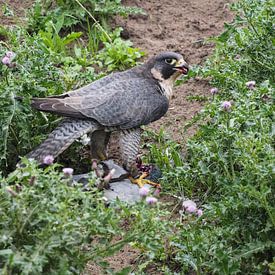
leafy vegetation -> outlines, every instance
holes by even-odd
[[[275,16],[271,1],[244,0],[234,4],[233,8],[237,14],[234,22],[226,26],[226,31],[214,40],[216,44],[216,50],[204,67],[194,69],[190,77],[197,75],[207,78],[211,77],[211,83],[216,88],[212,90],[211,101],[193,120],[200,123],[200,127],[196,135],[187,142],[184,160],[182,158],[177,144],[165,141],[164,136],[151,146],[151,161],[155,160],[165,171],[163,181],[166,189],[173,193],[176,188],[180,194],[199,201],[203,205],[204,214],[200,219],[181,225],[170,244],[173,255],[173,265],[179,267],[184,274],[193,269],[197,274],[262,274],[267,271],[274,255],[275,202],[274,191],[274,131],[273,127],[274,113],[274,43],[274,30],[272,26]]]
[[[45,134],[55,127],[59,119],[51,115],[46,115],[32,110],[29,106],[31,96],[42,97],[54,94],[59,94],[82,86],[104,76],[107,71],[123,69],[135,65],[137,61],[144,53],[135,48],[131,48],[131,43],[120,38],[121,29],[107,32],[101,28],[97,33],[98,47],[96,47],[94,40],[86,43],[82,39],[83,33],[73,31],[63,35],[65,16],[60,16],[57,21],[47,15],[47,20],[42,28],[36,32],[28,32],[25,28],[15,27],[8,31],[8,40],[0,44],[0,56],[4,57],[7,52],[11,51],[15,53],[11,64],[0,63],[1,111],[0,154],[2,172],[6,174],[14,169],[19,156],[23,156],[45,138]],[[14,97],[23,97],[22,102],[17,101]],[[65,159],[70,159],[70,152]],[[101,72],[95,71],[99,66]],[[91,33],[88,38],[94,39]],[[99,43],[103,44],[100,48]],[[89,51],[92,46],[93,50]]]
[[[156,163],[163,172],[162,184],[165,194],[180,200],[170,215],[159,202],[155,207],[148,207],[144,201],[133,206],[117,202],[108,208],[95,186],[95,175],[89,183],[89,191],[84,191],[82,185],[71,186],[70,178],[60,172],[60,164],[51,165],[42,171],[35,163],[24,159],[25,167],[14,169],[19,158],[41,142],[58,121],[57,117],[33,111],[29,108],[30,97],[57,94],[77,88],[102,76],[107,72],[135,65],[142,52],[120,38],[120,28],[113,31],[102,28],[107,17],[124,9],[119,1],[81,1],[102,25],[89,20],[87,12],[75,1],[56,1],[55,5],[50,5],[51,1],[37,1],[29,16],[28,31],[23,27],[1,28],[0,33],[6,39],[0,43],[0,55],[2,59],[0,66],[1,170],[0,191],[0,271],[5,274],[79,274],[90,259],[112,275],[105,258],[113,254],[128,243],[140,250],[143,255],[136,270],[137,274],[146,274],[149,265],[166,274],[262,274],[274,272],[274,230],[275,226],[274,169],[274,101],[274,10],[272,1],[242,0],[232,6],[237,15],[233,23],[227,24],[225,32],[213,40],[216,44],[215,52],[203,67],[192,67],[189,77],[199,76],[210,80],[213,87],[208,99],[204,97],[189,99],[208,101],[205,107],[186,127],[195,123],[199,125],[196,135],[189,139],[183,151],[180,145],[167,139],[163,131],[157,134],[144,132],[145,147],[150,151],[146,161]],[[69,150],[60,162],[66,165],[72,165],[85,162],[85,154],[74,154]],[[192,213],[191,208],[184,208],[187,199],[192,199],[201,212]],[[118,274],[127,274],[134,268],[128,268]],[[78,152],[83,152],[83,146],[76,144]],[[180,207],[179,215],[173,214]],[[14,97],[22,97],[20,102]]]
[[[74,1],[68,0],[59,0],[55,1],[49,0],[36,0],[35,4],[32,10],[30,11],[28,19],[30,29],[38,31],[44,28],[47,21],[53,20],[59,20],[60,17],[64,17],[63,27],[67,29],[76,25],[80,25],[84,28],[91,19],[91,23],[94,24],[95,19],[97,20],[107,28],[107,23],[109,18],[110,19],[112,15],[117,15],[126,16],[130,14],[139,14],[145,12],[139,8],[128,6],[124,6],[121,4],[121,0],[75,0]],[[93,18],[90,17],[91,13]]]
[[[105,268],[109,267],[103,259],[117,251],[128,243],[138,243],[140,248],[153,250],[163,241],[163,237],[167,230],[165,222],[160,224],[161,217],[167,214],[156,207],[148,211],[148,207],[144,201],[137,205],[128,206],[118,201],[106,208],[106,202],[94,184],[96,176],[94,174],[91,181],[84,191],[82,184],[72,186],[68,177],[58,171],[58,164],[53,165],[44,170],[38,169],[35,163],[24,160],[25,167],[14,171],[6,178],[1,180],[0,198],[0,226],[1,230],[0,245],[0,266],[1,274],[79,274],[85,267],[86,263],[90,260]]]

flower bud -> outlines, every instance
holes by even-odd
[[[248,87],[251,91],[252,90],[255,88],[256,82],[254,81],[250,81],[246,82],[247,89]]]
[[[231,109],[232,105],[230,101],[224,101],[221,105],[221,106],[225,111],[229,111]]]
[[[7,51],[5,55],[7,57],[11,59],[15,57],[16,54],[15,53],[11,51]]]
[[[160,188],[156,188],[156,189],[153,194],[153,195],[157,197],[157,195],[158,197],[161,191],[161,189]]]
[[[202,216],[203,214],[203,213],[202,209],[197,209],[197,213],[196,211],[198,217]]]
[[[185,209],[187,213],[195,213],[197,210],[198,209],[194,206],[190,206]]]
[[[219,89],[215,87],[210,89],[210,93],[213,95],[217,94],[219,90],[217,90]]]
[[[4,65],[8,65],[7,66],[11,64],[11,61],[9,57],[5,56],[2,58],[2,62]]]
[[[153,197],[147,197],[146,199],[146,203],[149,205],[153,205],[157,203],[158,199],[157,201],[157,198]]]
[[[74,170],[71,168],[63,168],[62,170],[65,176],[68,177],[72,176]]]

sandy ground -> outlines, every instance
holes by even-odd
[[[166,50],[180,52],[185,58],[189,65],[202,64],[213,49],[213,45],[205,41],[209,37],[214,36],[222,32],[224,23],[232,20],[233,16],[229,9],[229,3],[233,1],[222,0],[124,0],[123,4],[141,7],[148,14],[131,16],[127,19],[123,18],[116,18],[114,24],[124,28],[123,37],[132,41],[135,46],[145,51],[148,57]],[[183,127],[201,108],[202,104],[198,102],[191,102],[187,100],[188,96],[202,95],[209,96],[210,85],[206,82],[198,79],[193,79],[176,88],[173,98],[171,102],[169,111],[165,117],[149,126],[153,129],[158,130],[161,126],[171,138],[181,143],[185,141],[187,137],[193,134],[196,129],[192,128],[188,132],[184,132]],[[125,246],[120,252],[113,256],[108,258],[111,267],[118,270],[128,266],[135,266],[137,257],[140,257],[140,253],[129,246]],[[32,1],[6,0],[0,0],[0,8],[7,2],[14,10],[16,15],[23,17],[28,7]],[[21,18],[8,18],[4,17],[0,10],[0,23],[5,25],[8,24],[16,24],[20,22]],[[84,274],[101,274],[100,268],[91,263],[88,265]],[[154,270],[148,270],[148,274],[161,274],[161,272]]]

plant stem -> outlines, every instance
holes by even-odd
[[[74,0],[82,7],[80,8],[84,9],[93,20],[98,28],[105,34],[108,39],[110,43],[112,43],[112,39],[111,38],[105,30],[95,18],[83,5],[78,1],[80,0]]]

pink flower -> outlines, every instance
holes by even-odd
[[[250,81],[246,82],[247,89],[248,88],[251,90],[255,88],[256,82],[254,81]]]
[[[230,101],[224,101],[221,105],[221,106],[225,111],[229,111],[231,109],[232,105]]]
[[[218,93],[219,89],[218,91],[218,88],[215,87],[210,89],[210,93],[214,95]]]
[[[146,203],[149,205],[153,205],[157,203],[158,199],[157,201],[157,198],[153,197],[147,197],[146,199]]]
[[[149,188],[145,187],[143,187],[139,189],[139,195],[142,197],[146,197],[149,193],[150,192]]]
[[[190,200],[185,200],[187,201],[184,201],[182,205],[184,209],[187,213],[192,213],[196,212],[197,208],[196,203],[194,201]]]
[[[48,155],[44,157],[43,162],[44,164],[49,165],[53,164],[54,158],[52,155]]]
[[[194,201],[190,200],[187,200],[182,203],[183,208],[186,208],[192,206],[196,207],[196,203]]]
[[[5,65],[10,65],[11,63],[11,59],[9,57],[5,56],[2,58],[2,63]]]
[[[7,51],[5,55],[7,57],[11,59],[15,57],[16,54],[15,53],[11,51]]]
[[[68,177],[72,176],[74,170],[71,168],[63,168],[63,170],[62,170],[65,176]]]
[[[197,210],[198,209],[194,206],[190,206],[185,209],[187,213],[195,213]]]
[[[202,209],[197,209],[197,216],[199,217],[203,215],[203,213]]]

